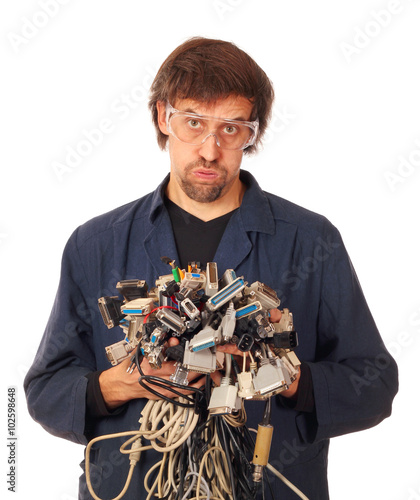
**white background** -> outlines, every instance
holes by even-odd
[[[275,1],[228,0],[212,1],[183,0],[138,1],[24,0],[2,2],[0,9],[1,98],[1,217],[0,221],[2,373],[0,399],[1,495],[16,499],[75,500],[83,447],[50,436],[28,416],[22,386],[23,378],[32,361],[50,311],[58,282],[61,254],[67,238],[76,227],[92,217],[137,198],[154,189],[168,170],[168,157],[158,149],[147,108],[147,91],[153,75],[168,54],[188,37],[198,35],[226,39],[238,44],[261,65],[273,82],[277,95],[274,118],[262,153],[242,165],[256,176],[263,188],[326,216],[339,227],[384,340],[399,363],[401,389],[395,400],[393,416],[374,429],[332,440],[329,470],[331,499],[357,499],[405,500],[420,499],[418,410],[419,406],[418,361],[420,324],[419,269],[420,106],[419,31],[420,4],[416,1]],[[7,386],[18,387],[18,493],[8,493],[6,484]],[[77,148],[85,138],[82,131],[96,129],[105,118],[111,130],[74,166],[59,176],[53,165],[65,163],[69,148]],[[121,107],[128,94],[132,108]]]

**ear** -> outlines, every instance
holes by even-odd
[[[157,109],[157,113],[158,125],[161,132],[166,135],[169,135],[169,131],[167,130],[166,117],[166,102],[164,101],[157,101],[156,104]]]

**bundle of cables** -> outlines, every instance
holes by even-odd
[[[288,388],[298,372],[299,361],[293,350],[298,344],[290,311],[284,309],[279,323],[275,326],[270,320],[270,310],[279,306],[280,302],[274,290],[259,282],[250,285],[230,269],[218,280],[216,263],[208,263],[206,272],[196,266],[183,272],[170,259],[162,257],[172,268],[172,275],[162,276],[156,281],[156,287],[149,291],[146,281],[128,280],[117,283],[117,288],[123,297],[101,297],[98,302],[103,319],[108,328],[121,326],[125,339],[106,348],[108,359],[114,365],[132,355],[131,371],[138,370],[139,384],[158,399],[148,400],[142,411],[138,431],[130,431],[96,437],[90,441],[86,449],[86,477],[88,489],[95,500],[103,500],[95,494],[90,475],[90,457],[92,446],[101,440],[128,437],[119,450],[129,458],[129,470],[124,488],[113,500],[120,500],[127,492],[134,470],[144,451],[153,449],[163,455],[145,475],[144,486],[148,500],[154,498],[169,500],[254,500],[261,493],[263,500],[267,489],[275,499],[266,477],[269,471],[281,479],[302,499],[308,498],[268,463],[273,428],[270,423],[272,396]],[[246,425],[245,399],[265,400],[264,415],[255,440]],[[143,357],[154,368],[160,368],[165,357],[175,361],[176,371],[168,380],[142,372]],[[222,363],[215,347],[221,343],[234,343],[242,356],[241,370],[234,356],[221,353]],[[188,386],[187,374],[192,371],[205,374],[206,385],[201,389]],[[222,369],[224,373],[219,386],[215,386],[210,374]],[[167,340],[172,336],[178,338],[177,350],[167,346]],[[168,398],[163,392],[173,394]]]
[[[276,498],[266,477],[269,471],[278,477],[296,493],[298,498],[309,499],[268,463],[272,429],[270,424],[271,398],[267,398],[262,422],[257,430],[247,428],[244,405],[236,414],[210,416],[207,410],[212,383],[210,376],[206,376],[206,386],[202,389],[190,388],[193,395],[180,395],[179,390],[186,387],[158,377],[144,375],[141,368],[141,355],[139,349],[135,355],[135,363],[140,375],[138,382],[156,395],[159,388],[169,389],[176,396],[171,399],[161,394],[158,400],[148,400],[141,414],[139,430],[100,436],[91,440],[86,449],[86,475],[88,488],[94,500],[106,500],[96,496],[90,476],[90,454],[93,445],[101,440],[128,437],[118,451],[129,457],[129,470],[124,488],[114,500],[121,500],[128,490],[135,466],[141,458],[142,452],[153,449],[162,454],[162,458],[151,467],[144,478],[144,488],[147,493],[147,500],[154,498],[169,500],[255,500],[259,491],[265,497],[264,493],[267,488],[272,499]],[[226,359],[230,358],[234,371],[238,371],[237,362],[227,354]],[[263,468],[255,465],[265,455]],[[262,476],[257,479],[256,469],[262,470]],[[257,441],[253,439],[251,432],[257,433]]]

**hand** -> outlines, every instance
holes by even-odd
[[[131,364],[130,357],[119,364],[108,369],[102,372],[99,378],[99,384],[105,402],[108,409],[112,410],[133,399],[141,398],[154,399],[159,399],[158,397],[140,385],[138,381],[139,374],[136,368],[132,373],[126,373]],[[148,361],[144,358],[141,364],[141,369],[145,375],[152,375],[167,380],[175,371],[175,361],[163,361],[161,369],[155,369],[151,367]],[[189,387],[199,388],[204,384],[205,378],[203,375],[196,372],[189,372],[188,377],[190,382]],[[174,393],[159,387],[155,389],[161,394],[167,397],[171,398],[175,397]],[[178,339],[172,338],[167,342],[171,345],[176,345],[179,343]],[[184,394],[189,394],[193,391],[187,389],[176,389]]]
[[[242,366],[242,357],[248,353],[241,352],[234,344],[224,344],[217,347],[217,351],[218,350],[225,353],[231,354],[235,356],[240,356],[240,359],[237,359],[239,366]],[[297,396],[297,392],[299,384],[300,374],[300,367],[298,373],[295,380],[291,384],[288,389],[279,393],[283,396],[287,398],[293,398]],[[270,321],[273,323],[277,323],[281,320],[282,312],[277,309],[270,309]],[[219,372],[215,372],[212,376],[212,378],[217,385],[220,385],[220,383],[222,376]]]

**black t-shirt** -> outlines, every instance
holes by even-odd
[[[206,222],[190,214],[174,203],[165,196],[165,205],[168,211],[171,221],[176,245],[180,262],[177,263],[181,269],[187,269],[189,262],[199,262],[204,270],[207,262],[212,262],[218,246],[232,215],[237,209],[230,212],[222,216]]]

